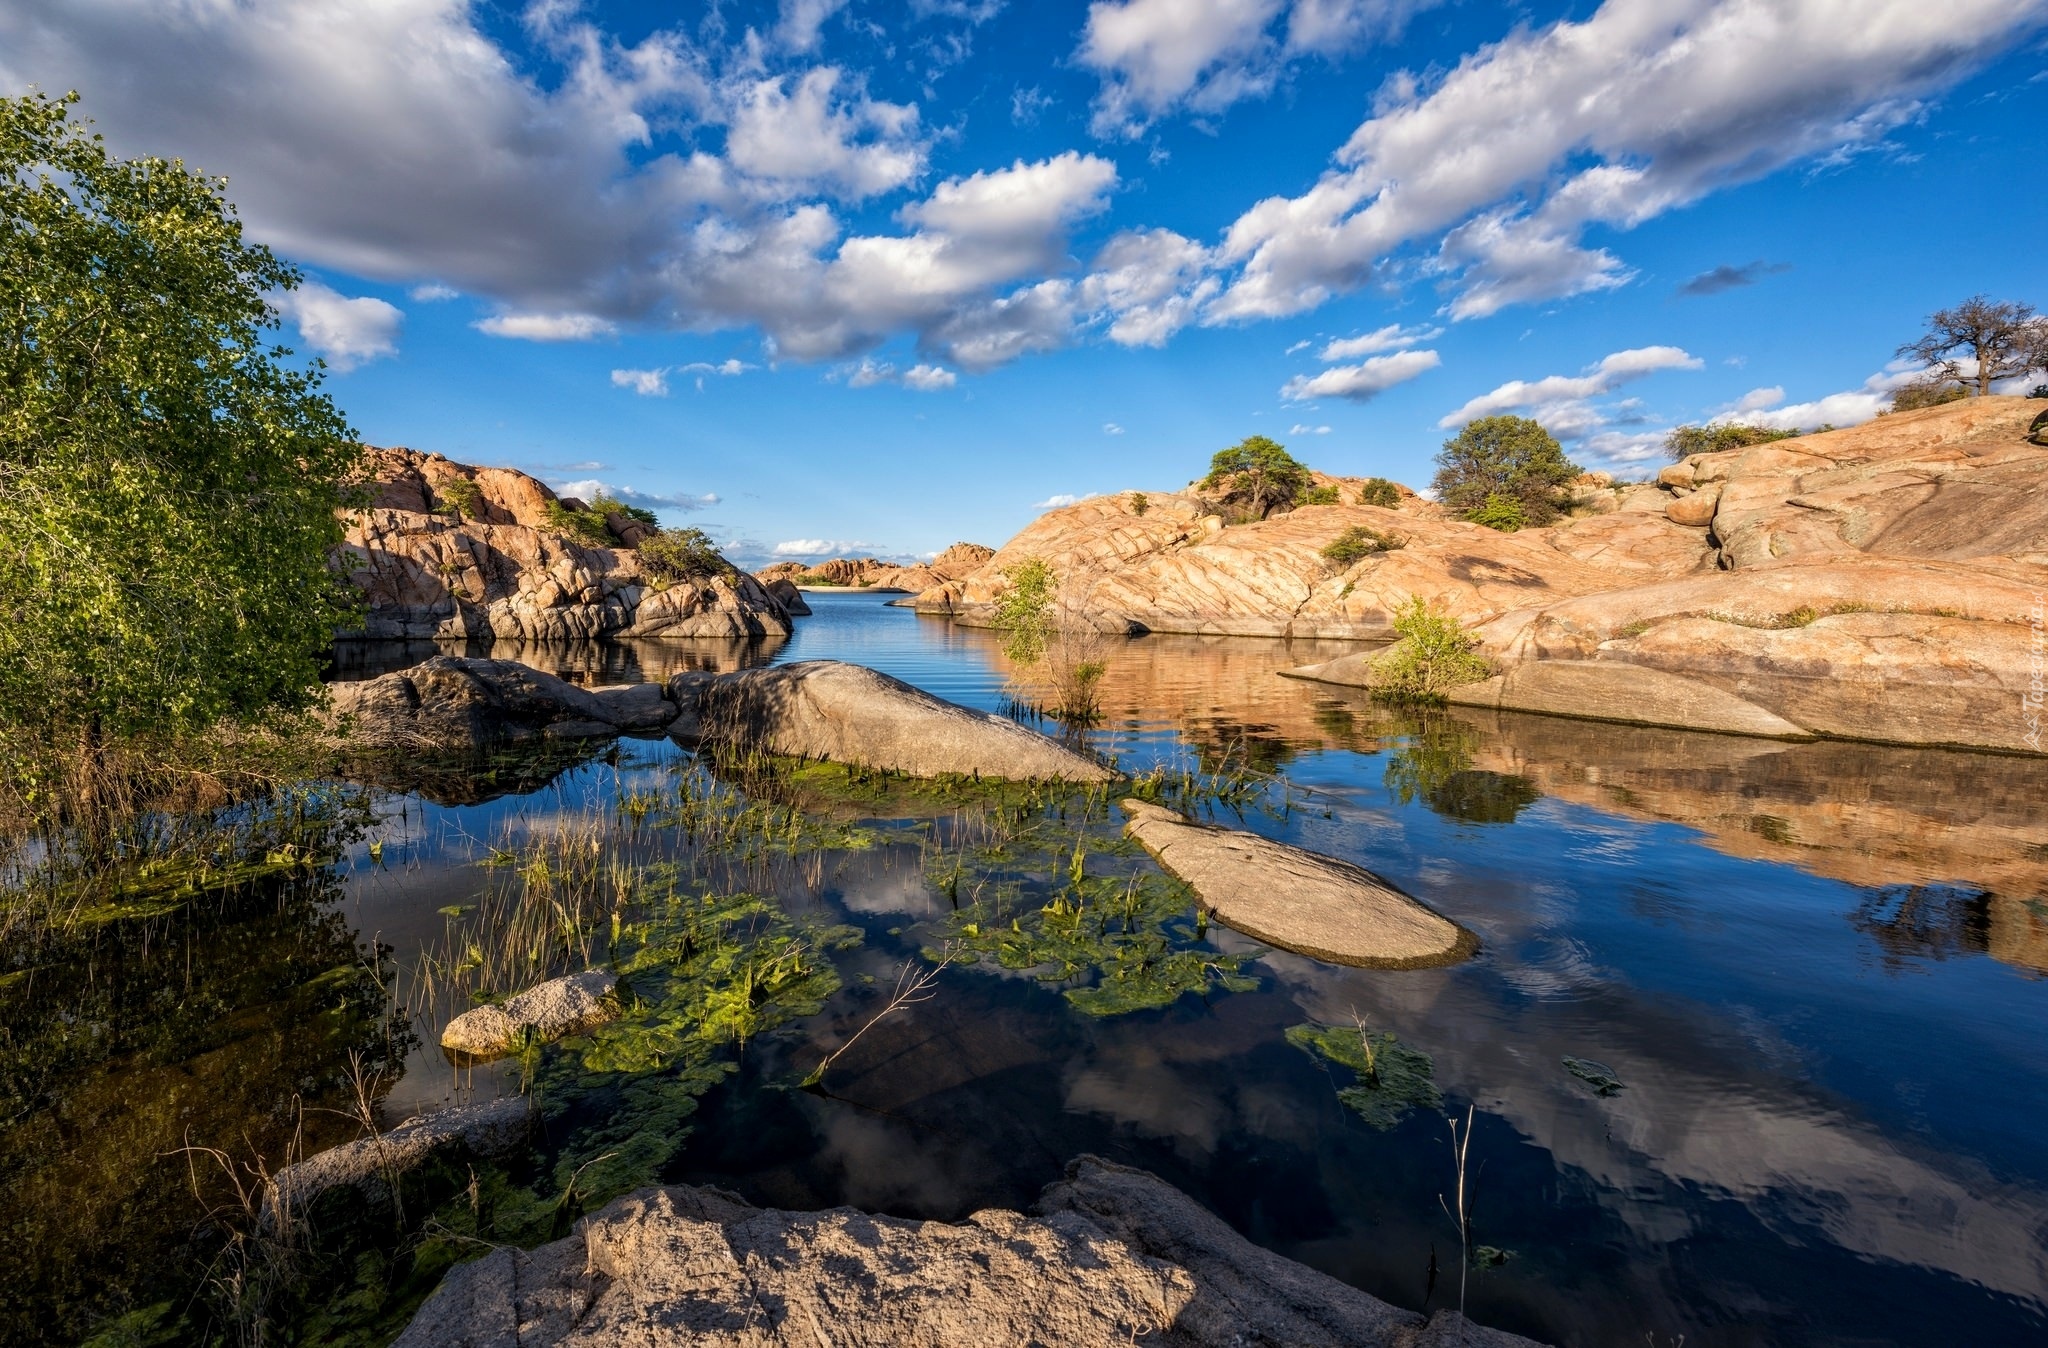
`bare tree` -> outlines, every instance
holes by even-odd
[[[1927,333],[1897,349],[1897,356],[1918,358],[1929,367],[1929,381],[1937,385],[1951,383],[1967,388],[1974,380],[1976,396],[1988,395],[1993,383],[2048,366],[2048,318],[2040,317],[2030,304],[2012,301],[1994,302],[1981,294],[1929,316]],[[1974,370],[1968,376],[1962,371],[1965,359],[1974,361]]]

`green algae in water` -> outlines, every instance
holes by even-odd
[[[1338,1090],[1338,1099],[1376,1130],[1390,1131],[1414,1108],[1440,1109],[1442,1095],[1433,1079],[1433,1061],[1427,1054],[1402,1044],[1391,1032],[1375,1033],[1362,1027],[1339,1027],[1304,1024],[1291,1027],[1284,1033],[1287,1041],[1319,1060],[1348,1068],[1358,1075],[1355,1084]]]
[[[1596,1096],[1604,1098],[1614,1096],[1626,1087],[1606,1065],[1594,1061],[1565,1055],[1561,1061],[1567,1071],[1591,1088]]]

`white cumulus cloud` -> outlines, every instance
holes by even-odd
[[[1033,503],[1031,508],[1038,510],[1046,510],[1070,506],[1094,497],[1097,493],[1090,492],[1081,494],[1063,493],[1055,494],[1042,501]]]
[[[1698,370],[1704,362],[1675,346],[1654,346],[1614,352],[1575,376],[1554,375],[1531,381],[1511,379],[1439,419],[1439,426],[1450,430],[1475,419],[1521,409],[1561,409],[1609,392],[1623,384],[1659,371],[1673,369]]]
[[[387,302],[373,297],[348,297],[317,281],[304,280],[295,290],[280,292],[271,299],[280,314],[298,326],[303,342],[338,372],[348,372],[369,361],[397,354],[397,337],[403,322],[403,312]]]
[[[1281,396],[1288,401],[1301,401],[1328,396],[1363,402],[1441,365],[1441,358],[1435,350],[1409,350],[1370,358],[1357,365],[1332,367],[1312,376],[1295,376],[1281,389]]]
[[[1332,340],[1320,351],[1320,358],[1326,362],[1350,360],[1375,353],[1407,348],[1442,335],[1444,330],[1441,326],[1420,326],[1410,329],[1394,323],[1357,337]],[[1310,344],[1304,341],[1290,350],[1289,354]]]
[[[613,334],[617,325],[594,315],[578,313],[514,313],[489,316],[471,325],[488,335],[504,338],[541,342],[580,341]]]
[[[627,388],[641,396],[665,397],[669,394],[668,375],[671,371],[667,368],[650,369],[615,369],[610,372],[611,383],[616,387]]]
[[[612,484],[595,478],[548,483],[560,496],[576,498],[587,503],[602,495],[622,503],[652,510],[696,511],[718,503],[721,498],[715,493],[698,494],[646,492],[627,485]]]

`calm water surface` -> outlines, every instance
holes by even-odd
[[[1480,935],[1479,956],[1449,970],[1369,972],[1268,952],[1252,965],[1260,986],[1106,1020],[1079,1015],[1055,987],[985,965],[946,970],[936,999],[878,1027],[834,1070],[834,1099],[762,1087],[789,1074],[787,1045],[750,1050],[740,1074],[708,1096],[670,1179],[722,1184],[766,1205],[844,1204],[951,1220],[987,1205],[1023,1206],[1083,1150],[1152,1169],[1198,1197],[1253,1239],[1399,1304],[1419,1308],[1456,1299],[1457,1234],[1438,1201],[1454,1180],[1445,1117],[1423,1110],[1378,1133],[1337,1102],[1332,1074],[1282,1038],[1289,1025],[1367,1020],[1431,1055],[1449,1113],[1476,1109],[1474,1239],[1511,1256],[1470,1281],[1473,1317],[1559,1344],[1823,1345],[2048,1343],[2048,1013],[2048,845],[2037,765],[2026,760],[1836,744],[1788,745],[1528,717],[1460,712],[1434,727],[1429,744],[1457,761],[1417,782],[1418,730],[1350,694],[1273,675],[1344,647],[1148,636],[1118,651],[1095,744],[1130,763],[1227,758],[1277,773],[1294,789],[1286,813],[1247,811],[1245,826],[1369,866]],[[403,966],[444,936],[443,909],[479,892],[483,850],[662,778],[680,750],[639,742],[531,793],[461,806],[404,800],[383,827],[381,860],[356,847],[332,910],[360,943],[387,942]],[[773,648],[668,644],[495,650],[592,682],[823,656],[862,662],[969,705],[998,708],[1006,677],[988,636],[853,596],[818,596],[794,638]],[[884,845],[840,860],[790,900],[865,931],[845,969],[887,977],[946,914],[913,846]],[[388,1103],[394,1114],[501,1087],[489,1072],[458,1074],[432,1049],[416,1051]],[[347,651],[345,677],[405,665],[432,648]],[[1565,1057],[1598,1061],[1624,1086],[1604,1097],[1563,1067]]]

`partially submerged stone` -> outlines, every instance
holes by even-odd
[[[1129,798],[1121,806],[1131,817],[1124,831],[1147,848],[1163,868],[1192,887],[1204,905],[1224,925],[1268,944],[1327,961],[1365,967],[1410,968],[1450,964],[1466,957],[1476,948],[1476,937],[1362,867],[1249,833],[1196,822],[1168,809]]]
[[[263,1222],[270,1227],[282,1216],[301,1215],[322,1195],[337,1188],[352,1187],[373,1204],[389,1202],[391,1181],[443,1153],[459,1151],[478,1159],[501,1157],[518,1149],[528,1137],[529,1102],[519,1096],[420,1115],[401,1123],[386,1132],[332,1148],[281,1169],[273,1179],[264,1203]]]
[[[713,742],[785,757],[832,761],[926,777],[953,775],[1018,780],[1105,781],[1117,775],[1104,764],[1003,717],[953,704],[877,671],[836,661],[807,661],[724,674],[686,673],[669,681],[668,696],[680,709],[671,733],[686,743]]]
[[[619,685],[588,689],[516,661],[437,655],[413,667],[367,680],[329,685],[330,721],[345,730],[348,743],[369,747],[454,751],[540,735],[571,739],[628,733],[662,733],[678,712],[659,684]]]
[[[1785,739],[1813,739],[1805,728],[1734,694],[1687,676],[1614,661],[1556,661],[1520,665],[1502,675],[1448,692],[1450,703],[1678,728]]]
[[[492,1059],[518,1050],[530,1036],[537,1042],[549,1042],[614,1018],[618,1011],[613,996],[617,978],[607,970],[593,969],[547,981],[520,993],[501,1004],[476,1007],[452,1019],[444,1029],[439,1042],[444,1049],[474,1059]]]
[[[1152,1175],[1083,1156],[1044,1194],[1033,1216],[991,1208],[957,1224],[872,1216],[847,1208],[805,1213],[755,1208],[727,1192],[686,1186],[645,1190],[613,1202],[567,1238],[528,1252],[510,1246],[452,1270],[397,1341],[397,1348],[539,1348],[631,1344],[639,1348],[800,1345],[804,1348],[961,1348],[1032,1343],[1073,1348],[1126,1348],[1133,1343],[1191,1348],[1283,1343],[1298,1348],[1528,1348],[1529,1340],[1475,1327],[1447,1310],[1428,1321],[1253,1245],[1191,1199]]]

